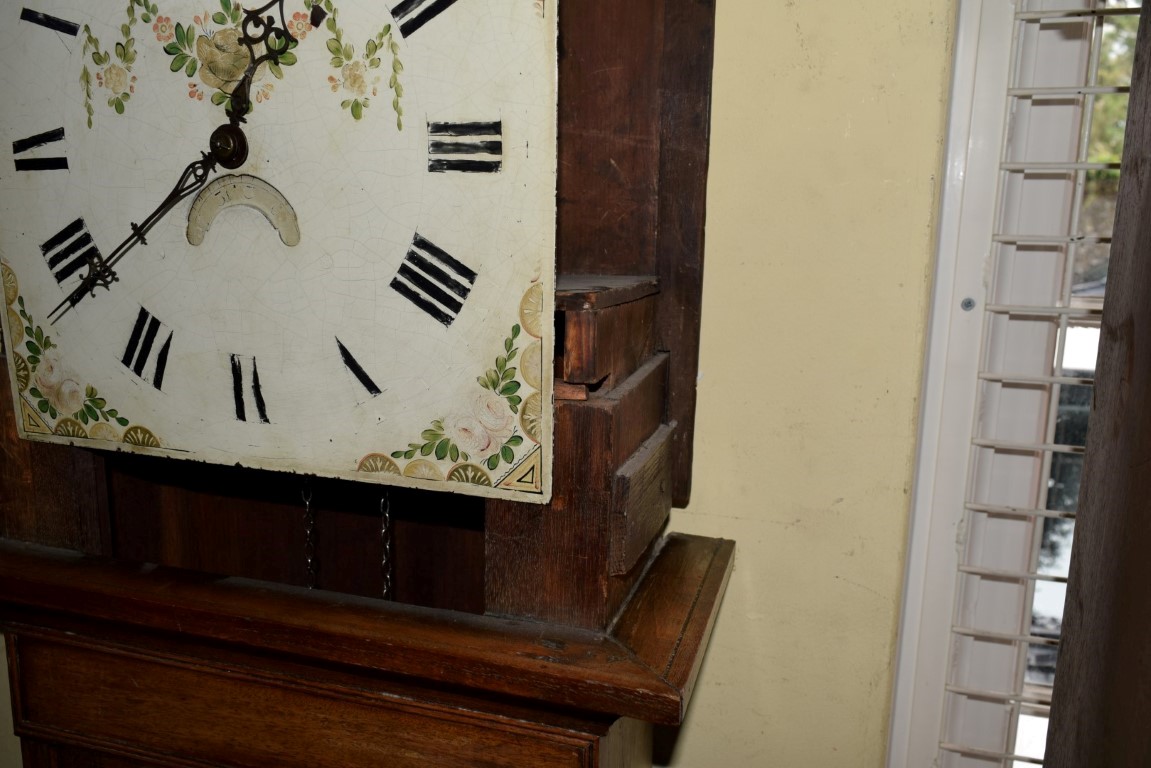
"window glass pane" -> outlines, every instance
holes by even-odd
[[[1048,718],[1031,715],[1020,715],[1018,724],[1015,749],[1017,755],[1042,759],[1044,755],[1047,735]],[[1016,761],[1012,764],[1014,768],[1030,768],[1035,763]]]

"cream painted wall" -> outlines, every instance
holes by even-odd
[[[672,518],[677,530],[737,539],[737,563],[699,687],[669,763],[677,767],[880,768],[884,758],[912,467],[955,0],[719,0],[701,365],[693,504]],[[5,694],[0,682],[0,768],[18,766]]]
[[[692,504],[673,515],[673,529],[737,540],[737,562],[699,685],[670,764],[678,767],[879,768],[884,763],[912,472],[956,0],[719,0],[699,396]]]

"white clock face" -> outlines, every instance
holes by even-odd
[[[5,293],[4,333],[22,434],[31,438],[167,455],[206,461],[543,502],[550,497],[555,201],[556,29],[554,0],[287,0],[251,6],[288,32],[248,47],[261,30],[233,0],[193,3],[170,0],[25,0],[0,11],[0,147],[12,153],[0,161],[0,245]],[[249,150],[242,163],[217,162],[208,140],[221,125],[240,132]],[[165,205],[186,168],[185,187]],[[239,109],[247,85],[251,109]]]

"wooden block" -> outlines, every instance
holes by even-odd
[[[559,401],[556,408],[555,492],[552,503],[543,506],[489,500],[486,524],[486,611],[492,615],[520,617],[603,630],[626,598],[638,575],[611,577],[609,562],[610,520],[616,470],[659,428],[664,416],[668,356],[657,354],[623,383],[607,393],[594,393],[585,401]]]
[[[634,276],[626,275],[599,275],[569,274],[557,276],[556,297],[556,309],[563,312],[602,309],[634,301],[659,292],[659,278],[651,275]]]
[[[626,574],[634,567],[664,526],[671,509],[671,478],[670,447],[675,425],[662,425],[632,456],[616,473],[612,503],[610,567],[612,576]]]
[[[602,389],[611,389],[632,374],[642,362],[650,358],[654,348],[655,296],[651,296],[631,302],[595,310],[568,311],[564,313],[565,323],[563,363],[563,381],[597,386]]]
[[[124,651],[75,638],[18,634],[12,638],[15,686],[19,691],[14,712],[18,734],[103,750],[118,755],[170,764],[174,758],[184,764],[281,766],[285,768],[346,768],[440,766],[548,766],[554,768],[583,768],[590,765],[599,735],[531,725],[446,706],[430,706],[386,694],[365,681],[364,689],[312,685],[293,676],[249,670],[135,649]]]

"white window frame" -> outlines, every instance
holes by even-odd
[[[972,437],[977,430],[976,408],[994,409],[994,399],[979,404],[980,383],[977,375],[984,360],[984,304],[992,278],[992,238],[1000,218],[1001,167],[1016,21],[1017,0],[959,0],[950,99],[950,108],[938,228],[937,259],[927,343],[921,408],[918,459],[911,511],[901,623],[887,762],[889,768],[915,768],[938,765],[945,717],[949,673],[954,664],[952,627],[962,610],[956,603],[963,550],[968,546],[964,505],[971,496]],[[1021,601],[1018,593],[997,598],[992,591],[977,595],[980,612],[1019,614]],[[995,735],[1014,740],[1013,727]],[[1032,586],[1023,589],[1029,609]],[[974,721],[966,726],[978,732],[981,726]]]
[[[968,471],[983,323],[984,273],[996,210],[996,191],[1004,121],[1014,5],[1003,0],[959,0],[938,233],[937,258],[926,354],[919,432],[919,453],[912,502],[888,756],[888,768],[928,766],[936,764],[942,724],[955,590],[958,582],[959,542]],[[980,259],[969,258],[970,253],[984,254]]]

